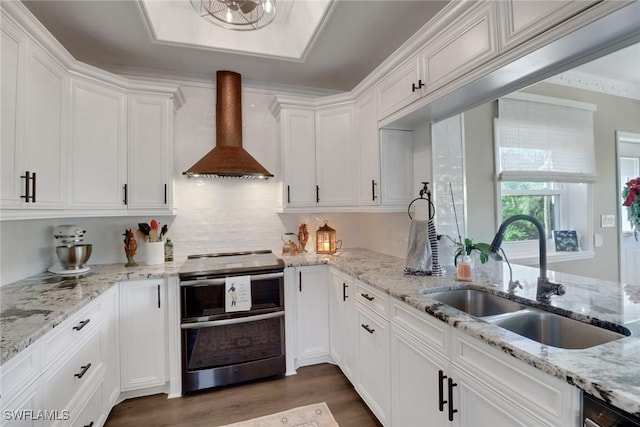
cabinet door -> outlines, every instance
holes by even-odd
[[[20,195],[24,195],[24,180],[20,178],[24,173],[23,166],[20,161],[20,142],[23,137],[22,133],[24,116],[22,109],[24,101],[24,66],[25,48],[24,35],[9,22],[3,21],[0,29],[1,39],[1,70],[0,89],[1,103],[0,118],[1,122],[0,157],[0,200],[2,208],[20,207]]]
[[[313,109],[300,107],[301,108],[284,108],[281,112],[281,123],[283,159],[283,190],[284,206],[289,207],[301,207],[316,206],[315,135],[315,115]]]
[[[120,333],[121,365],[121,391],[142,389],[146,387],[163,385],[166,381],[165,315],[164,280],[142,280],[140,281],[126,281],[120,282]]]
[[[127,154],[126,129],[127,124],[126,111],[126,93],[98,84],[78,78],[72,81],[71,130],[69,200],[70,208],[125,210],[125,185],[127,181],[126,159]]]
[[[452,367],[453,386],[450,400],[447,384],[444,389],[446,397],[451,402],[447,402],[456,412],[452,414],[454,427],[485,427],[508,426],[540,426],[551,425],[546,421],[537,417],[510,402],[505,401],[504,397],[494,394],[484,385],[463,371]],[[449,409],[445,405],[445,412],[448,419]]]
[[[536,36],[544,31],[590,7],[599,1],[569,0],[543,1],[534,0],[504,0],[496,3],[498,9],[501,49],[502,53]]]
[[[377,88],[378,119],[382,119],[408,105],[416,100],[420,97],[419,80],[423,79],[419,76],[419,62],[415,59],[411,58],[406,62],[388,75],[381,81]]]
[[[118,290],[115,286],[101,296],[100,310],[103,315],[102,327],[101,332],[102,336],[102,340],[106,345],[101,349],[105,370],[104,382],[102,386],[103,400],[103,404],[104,408],[111,408],[115,403],[119,395],[120,389],[119,360],[118,311]]]
[[[420,74],[425,85],[421,92],[423,96],[432,92],[442,87],[498,55],[495,12],[495,2],[482,2],[450,25],[446,31],[435,39],[419,54],[420,66]]]
[[[317,182],[316,197],[319,206],[347,206],[356,204],[356,170],[353,166],[355,162],[354,122],[353,118],[354,112],[353,106],[350,102],[348,105],[319,109],[316,113],[316,178]]]
[[[171,157],[171,145],[173,131],[172,120],[173,120],[170,99],[165,96],[137,95],[129,95],[128,122],[128,209],[135,209],[143,208],[150,209],[169,209],[171,205],[172,182]]]
[[[24,207],[45,208],[63,208],[66,196],[64,183],[66,167],[65,156],[68,106],[68,79],[65,71],[53,58],[40,48],[32,45],[27,59],[26,74],[26,84],[27,90],[24,155],[23,169],[37,174],[31,190],[35,195],[35,202],[24,203]]]
[[[297,329],[296,333],[297,351],[297,366],[304,366],[326,361],[329,354],[329,309],[328,305],[330,281],[328,270],[325,266],[298,267],[297,275],[298,287],[296,301]]]
[[[390,389],[391,385],[390,374],[390,360],[389,347],[390,331],[389,322],[367,309],[355,303],[356,308],[358,329],[357,338],[359,358],[356,389],[372,411],[378,418],[383,425],[388,425],[390,420]]]
[[[356,123],[358,147],[358,204],[368,206],[380,204],[380,153],[379,149],[377,115],[375,97],[373,93],[369,93],[356,102]]]
[[[397,206],[406,207],[413,198],[412,194],[413,188],[413,150],[412,131],[382,129],[380,138],[381,164],[381,188],[382,204],[386,206]]]
[[[443,410],[440,409],[441,403],[447,400],[445,387],[442,388],[442,396],[440,392],[441,375],[448,375],[449,363],[429,350],[415,338],[393,325],[391,340],[391,377],[392,425],[396,426],[447,425],[446,403],[442,405]]]
[[[354,321],[352,292],[353,294],[353,280],[347,275],[331,268],[331,287],[329,303],[330,347],[330,354],[333,360],[338,364],[345,375],[350,379],[352,383],[355,383],[354,367],[357,365],[355,358],[357,353],[355,349],[353,327]]]
[[[39,382],[36,381],[19,394],[15,399],[7,404],[2,403],[2,418],[0,421],[0,426],[5,427],[31,427],[42,426],[43,421],[35,416],[39,411],[43,410],[43,406],[41,402],[41,394]],[[65,412],[60,411],[60,417],[64,417],[64,415],[69,413],[68,410]],[[29,417],[29,414],[34,414],[33,417]],[[45,408],[51,410],[54,408]]]

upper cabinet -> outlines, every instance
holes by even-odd
[[[173,114],[172,101],[168,96],[144,94],[130,94],[129,98],[128,125],[128,171],[127,204],[129,209],[169,209],[172,205],[172,164]]]
[[[58,61],[38,46],[29,43],[26,34],[16,26],[2,21],[2,77],[1,81],[2,107],[0,114],[2,118],[2,170],[1,199],[3,208],[36,209],[59,209],[65,206],[65,160],[66,123],[68,111],[68,101],[67,96],[69,80],[64,69]]]
[[[503,51],[508,50],[536,36],[551,27],[590,7],[599,1],[570,0],[560,1],[510,0],[505,0],[498,3],[499,30],[500,28],[500,43]]]
[[[358,189],[357,199],[358,205],[365,206],[376,206],[380,204],[380,152],[378,138],[377,113],[375,97],[373,91],[370,91],[356,101],[355,107],[356,137],[358,153],[357,158],[358,174]]]
[[[126,79],[78,62],[54,41],[19,2],[4,2],[2,6],[2,44],[1,115],[2,119],[0,206],[2,219],[19,219],[133,214],[172,214],[172,154],[174,105],[179,107],[183,101],[177,85]]]
[[[495,2],[479,2],[448,25],[446,30],[438,34],[426,45],[397,68],[382,79],[377,89],[378,99],[379,119],[386,117],[420,98],[430,94],[498,55]]]
[[[126,211],[124,189],[127,182],[127,137],[126,133],[127,115],[127,96],[124,91],[106,86],[84,78],[74,78],[71,84],[71,114],[69,186],[69,207],[81,209],[112,209]]]

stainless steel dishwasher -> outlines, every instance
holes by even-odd
[[[640,427],[640,419],[588,394],[583,393],[583,427]]]

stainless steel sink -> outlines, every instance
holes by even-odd
[[[585,349],[626,337],[625,335],[600,327],[555,314],[535,309],[527,309],[503,316],[499,316],[492,319],[486,319],[491,323],[515,333],[540,343],[555,347],[567,349]]]
[[[455,290],[432,293],[425,292],[425,295],[440,302],[477,317],[491,316],[526,309],[527,306],[505,298],[477,290],[468,289],[464,290]]]
[[[565,349],[585,349],[616,340],[631,335],[630,331],[623,327],[618,327],[623,333],[616,332],[602,327],[582,322],[557,314],[524,305],[500,296],[477,290],[470,289],[436,292],[422,291],[426,296],[469,314],[483,319],[488,322],[542,344]]]

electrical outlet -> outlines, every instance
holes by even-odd
[[[604,228],[608,228],[615,227],[615,215],[607,214],[609,215],[601,215],[601,227]]]

